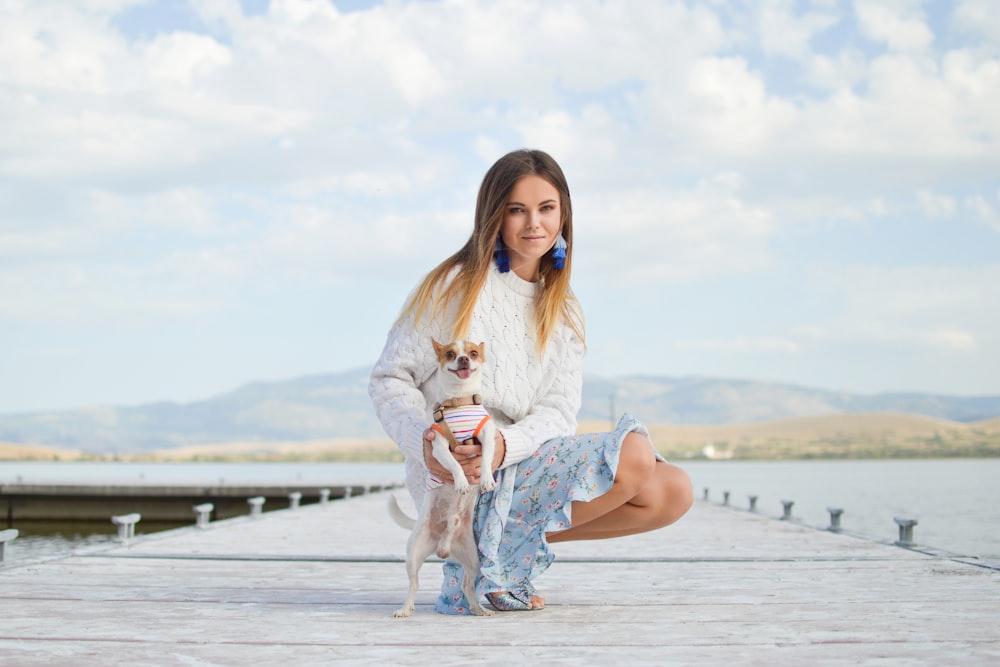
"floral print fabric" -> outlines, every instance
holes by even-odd
[[[628,433],[636,431],[648,436],[646,428],[631,415],[625,414],[612,432],[569,436],[550,440],[542,444],[534,454],[517,465],[498,471],[496,490],[481,495],[477,505],[474,532],[480,553],[481,572],[477,580],[477,593],[517,590],[523,587],[547,569],[554,559],[545,538],[545,533],[568,529],[571,525],[571,501],[590,501],[606,493],[613,484],[623,440]],[[444,564],[444,579],[435,610],[447,614],[470,614],[468,602],[461,590],[462,566],[449,561]]]

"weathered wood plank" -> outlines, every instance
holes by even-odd
[[[557,563],[537,582],[550,602],[545,611],[502,615],[486,619],[439,616],[431,611],[440,579],[440,564],[425,564],[416,615],[406,620],[390,617],[405,595],[406,579],[402,562],[406,533],[387,519],[384,494],[268,514],[257,520],[233,519],[202,530],[192,528],[138,540],[133,546],[91,551],[64,559],[0,570],[0,661],[15,664],[227,664],[280,661],[291,664],[466,664],[521,659],[548,664],[659,664],[836,664],[885,661],[893,664],[978,665],[1000,661],[1000,575],[996,571],[701,502],[675,527],[647,535],[613,541],[557,545]]]

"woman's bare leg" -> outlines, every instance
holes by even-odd
[[[649,439],[635,432],[627,435],[623,443],[614,485],[607,493],[588,502],[573,502],[571,511],[572,527],[564,531],[548,533],[546,537],[550,543],[575,540],[600,539],[629,535],[653,530],[674,523],[687,512],[693,502],[691,482],[686,473],[678,467],[656,460]]]
[[[642,533],[672,524],[687,512],[693,501],[691,482],[686,473],[676,466],[663,462],[657,462],[649,484],[639,493],[619,506],[611,508],[586,521],[580,518],[580,514],[586,514],[589,506],[604,496],[588,503],[574,502],[572,508],[573,527],[564,531],[546,533],[547,541],[551,543],[576,540],[602,539]]]
[[[588,502],[573,502],[571,511],[572,527],[567,530],[545,534],[549,543],[576,540],[601,539],[641,533],[671,524],[685,514],[693,503],[691,480],[683,470],[667,463],[656,460],[650,441],[643,435],[632,431],[623,441],[614,483],[607,493]],[[545,599],[534,594],[529,602],[533,608],[545,607]]]

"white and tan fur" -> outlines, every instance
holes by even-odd
[[[479,570],[479,557],[472,526],[479,491],[491,491],[495,486],[492,468],[495,446],[496,426],[490,418],[483,425],[477,438],[482,445],[482,459],[480,485],[470,485],[462,467],[451,452],[447,438],[437,431],[432,445],[433,456],[454,476],[454,484],[445,484],[427,491],[408,540],[406,568],[409,579],[409,593],[404,605],[394,612],[394,617],[407,617],[413,613],[418,589],[418,573],[425,559],[432,553],[461,564],[464,571],[462,588],[474,615],[490,616],[494,613],[483,608],[475,591],[475,580]],[[468,341],[455,342],[444,345],[432,340],[440,368],[437,373],[439,402],[458,397],[477,395],[481,392],[482,367],[486,360],[483,343],[475,344]],[[390,496],[390,512],[397,523],[410,528],[408,518]]]

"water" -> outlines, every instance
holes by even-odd
[[[249,463],[89,462],[0,462],[0,484],[103,484],[198,485],[228,486],[261,484],[283,485],[287,483],[329,485],[402,482],[404,474],[403,463],[315,463],[253,462]]]
[[[1000,560],[1000,459],[923,459],[901,460],[742,462],[694,462],[682,464],[691,476],[697,498],[702,498],[705,486],[710,490],[710,499],[721,503],[723,491],[730,491],[730,505],[747,509],[749,495],[758,495],[757,510],[777,517],[783,514],[782,500],[794,500],[793,516],[808,524],[823,527],[829,526],[828,506],[842,508],[841,526],[845,530],[887,540],[898,539],[898,528],[892,519],[897,516],[918,519],[914,534],[915,543],[994,561]]]
[[[730,491],[730,505],[746,509],[748,494],[758,495],[757,508],[762,514],[782,515],[781,500],[795,500],[793,515],[807,524],[824,527],[829,524],[828,506],[843,507],[842,528],[883,540],[895,540],[899,533],[892,517],[903,516],[919,520],[913,534],[917,543],[989,560],[1000,560],[1000,463],[1000,459],[937,459],[923,460],[803,461],[767,462],[700,461],[681,463],[691,476],[698,499],[706,487],[710,489],[710,499],[720,503],[723,491]],[[395,463],[84,463],[0,462],[0,484],[22,483],[199,484],[226,485],[291,483],[325,485],[402,482],[403,465]],[[46,535],[25,535],[8,546],[8,561],[69,552],[77,548],[114,542],[112,524],[98,526],[70,525]]]

